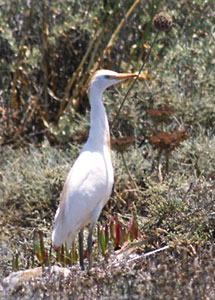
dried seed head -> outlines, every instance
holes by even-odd
[[[130,137],[126,136],[125,137],[121,137],[116,139],[112,139],[111,141],[111,145],[113,148],[114,149],[118,151],[118,152],[122,152],[126,151],[129,147],[134,141],[135,140],[134,137]]]
[[[159,122],[163,122],[167,121],[170,117],[175,111],[175,108],[171,106],[165,105],[161,105],[157,108],[153,108],[149,109],[146,111],[149,116],[156,122],[159,123]]]
[[[189,138],[189,136],[186,131],[187,130],[174,130],[169,133],[161,131],[159,131],[149,137],[149,143],[153,145],[156,148],[163,150],[172,151],[179,147],[181,143],[185,140]]]
[[[171,17],[166,13],[162,12],[160,13],[155,15],[154,19],[153,20],[153,21],[155,28],[161,31],[168,31],[172,26],[172,21]]]

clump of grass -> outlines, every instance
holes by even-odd
[[[194,245],[196,244],[205,245],[209,244],[213,241],[214,229],[213,230],[214,222],[213,212],[214,210],[214,194],[209,190],[212,186],[203,178],[196,179],[194,175],[188,179],[185,175],[183,178],[181,174],[172,173],[171,176],[161,183],[150,181],[149,188],[145,192],[146,199],[150,199],[146,205],[147,214],[149,221],[144,225],[146,235],[152,235],[154,230],[159,237],[163,242],[172,241],[176,241],[181,239],[188,240]],[[172,176],[175,178],[171,180]]]

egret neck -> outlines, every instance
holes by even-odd
[[[91,107],[90,116],[90,128],[88,142],[86,143],[92,147],[97,149],[101,149],[105,146],[110,146],[110,139],[109,126],[107,117],[104,105],[102,101],[102,97],[103,91],[102,89],[97,87],[97,89],[94,84],[90,89],[89,94],[89,98]]]

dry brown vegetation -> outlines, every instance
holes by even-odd
[[[132,1],[33,1],[2,1],[0,15],[0,69],[1,73],[0,94],[0,205],[0,299],[194,299],[215,299],[214,281],[215,193],[214,80],[215,49],[214,42],[214,16],[215,4],[211,1]],[[49,247],[53,219],[65,178],[88,135],[89,107],[87,96],[87,88],[90,76],[95,69],[108,68],[118,71],[131,72],[141,71],[141,80],[134,83],[123,84],[105,93],[104,100],[110,122],[113,142],[113,156],[115,168],[115,185],[110,199],[103,211],[94,234],[94,263],[91,271],[81,272],[75,259],[66,276],[63,270],[53,273],[51,268],[56,262],[56,253]],[[31,279],[23,272],[24,280],[14,283],[7,278],[15,270],[28,270],[42,265]],[[154,15],[163,11],[173,19],[166,22],[160,14],[156,22],[162,22],[162,32],[153,26]],[[64,252],[57,264],[68,266]],[[113,223],[117,226],[116,235],[111,235]],[[44,259],[45,250],[50,259]],[[40,231],[44,237],[41,243]],[[166,26],[172,25],[171,31]]]

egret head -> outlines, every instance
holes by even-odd
[[[90,82],[89,91],[90,91],[95,88],[96,90],[101,92],[102,93],[103,93],[105,89],[126,79],[134,77],[137,77],[137,74],[133,73],[119,73],[109,70],[98,70],[93,76]]]

